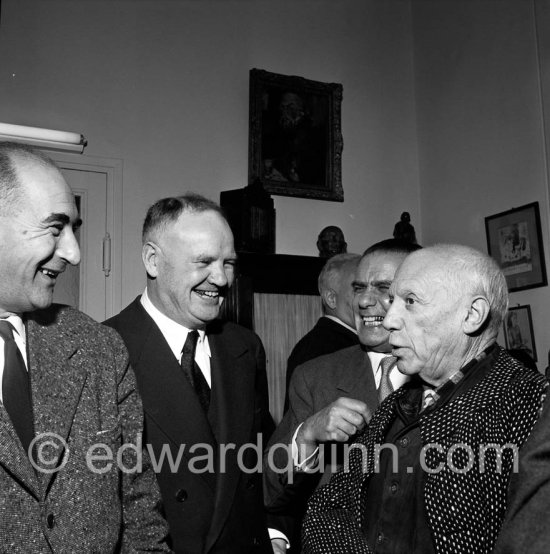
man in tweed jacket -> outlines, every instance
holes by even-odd
[[[304,526],[304,548],[307,553],[415,552],[420,553],[489,553],[493,548],[505,513],[507,487],[517,456],[538,418],[547,384],[546,380],[510,357],[495,342],[508,302],[505,278],[493,260],[473,249],[456,245],[438,245],[411,254],[402,264],[390,289],[392,304],[384,320],[399,370],[414,377],[412,381],[388,397],[374,415],[369,425],[358,437],[349,454],[349,464],[311,499]]]
[[[159,513],[160,496],[148,457],[141,455],[139,436],[142,430],[141,404],[125,347],[117,334],[74,309],[50,304],[56,279],[68,264],[77,264],[81,256],[73,231],[80,224],[72,192],[54,163],[42,154],[18,145],[3,143],[0,148],[0,316],[3,332],[0,342],[0,373],[2,380],[0,414],[0,551],[8,553],[106,553],[170,552],[164,542],[168,528]],[[13,409],[27,404],[27,410]]]

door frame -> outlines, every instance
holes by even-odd
[[[108,158],[60,152],[48,152],[49,156],[62,168],[85,171],[102,173],[106,175],[107,182],[106,215],[105,232],[109,233],[111,242],[111,269],[106,281],[105,313],[107,318],[119,313],[122,307],[122,235],[123,197],[122,193],[123,173],[123,159]]]

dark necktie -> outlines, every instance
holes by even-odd
[[[380,361],[381,373],[381,378],[379,387],[378,392],[379,402],[381,403],[387,396],[393,392],[393,387],[391,383],[390,376],[390,372],[397,359],[396,357],[390,356],[386,356]]]
[[[204,411],[208,412],[210,401],[210,388],[201,370],[195,361],[195,355],[196,347],[199,336],[198,331],[192,329],[188,334],[182,350],[182,354],[180,363],[181,367],[196,393],[200,403]]]
[[[13,337],[13,327],[8,321],[2,320],[0,324],[0,335],[4,341],[4,366],[2,384],[3,404],[26,452],[34,437],[34,429],[29,377],[22,355]]]

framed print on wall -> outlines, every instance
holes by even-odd
[[[265,190],[272,194],[335,201],[344,201],[341,177],[341,158],[343,146],[341,121],[342,84],[326,83],[309,80],[301,77],[281,75],[253,68],[250,73],[249,136],[249,182],[261,181]]]
[[[525,350],[537,362],[537,358],[530,306],[528,305],[510,307],[504,323],[504,331],[506,348],[514,350]]]
[[[509,291],[513,292],[547,285],[547,279],[542,238],[539,208],[538,202],[533,202],[524,206],[516,208],[485,218],[488,252],[499,264],[506,278]]]

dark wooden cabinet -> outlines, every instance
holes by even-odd
[[[254,330],[254,293],[290,294],[299,295],[318,295],[317,278],[326,260],[322,258],[305,256],[274,254],[262,254],[241,252],[237,254],[239,260],[236,280],[223,305],[222,317]]]

